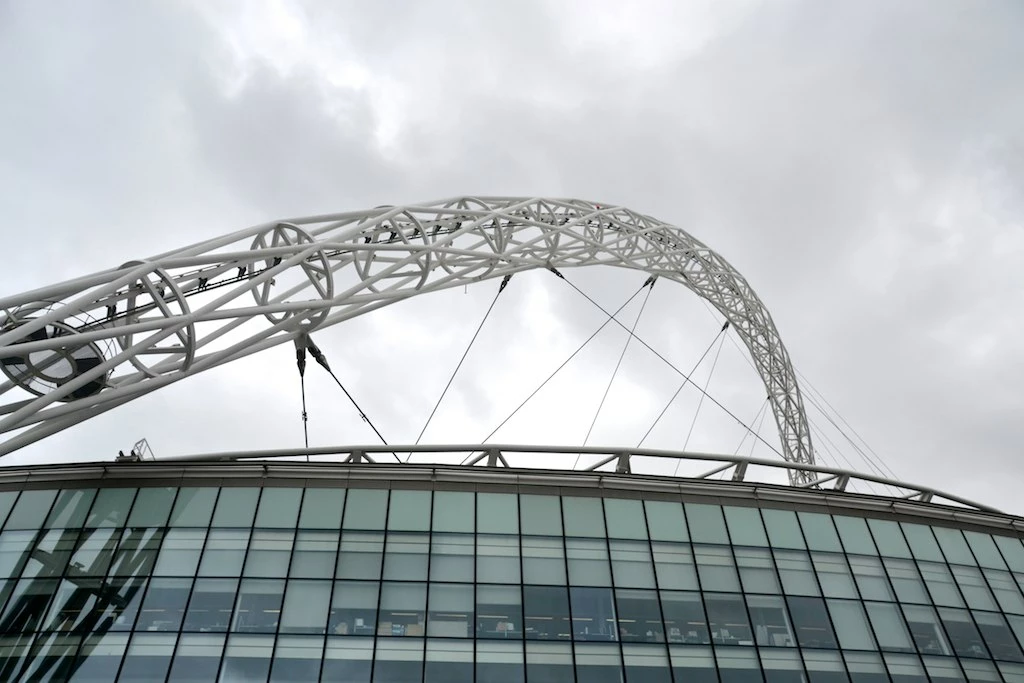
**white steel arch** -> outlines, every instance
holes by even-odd
[[[0,300],[0,367],[7,379],[0,387],[0,434],[10,435],[0,446],[0,456],[172,382],[415,295],[538,268],[557,269],[602,264],[634,269],[678,282],[715,305],[741,336],[765,385],[781,439],[783,456],[793,463],[814,464],[814,452],[796,376],[770,314],[746,281],[725,259],[683,230],[626,208],[572,199],[489,197],[462,197],[441,201],[292,219],[265,224],[90,275]],[[805,470],[790,470],[792,483],[809,483]],[[35,397],[16,401],[18,387]]]

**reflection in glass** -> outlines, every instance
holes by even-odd
[[[178,631],[182,622],[192,585],[192,579],[174,578],[154,578],[150,582],[135,629],[139,631]]]
[[[219,489],[211,487],[200,488],[194,487],[182,487],[178,492],[171,515],[168,521],[168,525],[174,527],[205,527],[209,524],[218,495]]]

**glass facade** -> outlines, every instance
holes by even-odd
[[[96,481],[41,490],[0,491],[0,681],[344,681],[350,683],[885,683],[1024,682],[1024,546],[1018,537],[898,519],[716,504],[652,493],[644,499],[615,497],[627,492],[531,488],[527,491],[445,490],[370,488],[371,481],[345,488],[276,480],[273,486],[124,486]]]

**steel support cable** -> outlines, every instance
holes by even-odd
[[[661,354],[642,339],[635,335],[631,335],[642,345],[646,348],[675,372],[689,382],[690,380],[689,376],[672,363]],[[742,420],[715,398],[709,394],[706,394],[707,399],[713,403],[742,426],[746,428],[747,426]],[[583,292],[571,282],[565,279],[561,274],[556,272],[557,275],[564,280],[579,293],[589,301],[596,307],[607,315],[611,315],[599,304]],[[773,445],[757,434],[757,439],[761,441],[776,454],[786,460],[785,456]],[[623,324],[612,316],[612,320],[624,329],[628,329]]]
[[[691,376],[699,367],[726,330],[728,326],[728,321],[719,331],[718,333],[702,354],[688,375],[680,372],[684,376],[684,381],[680,385],[655,419],[651,426],[637,444],[637,448],[641,447],[646,439],[660,421],[682,390],[687,384],[691,384],[701,391],[703,396],[707,396],[707,393],[691,380]],[[748,426],[740,422],[744,427]]]
[[[653,281],[646,293],[645,297],[625,343],[599,404],[594,417],[589,427],[582,445],[586,446],[598,419],[601,411],[626,354],[635,333],[636,328],[638,324],[653,290]]]
[[[577,355],[582,351],[584,347],[598,335],[608,324],[614,320],[616,315],[632,302],[641,291],[652,283],[653,277],[649,279],[635,292],[613,313],[604,312],[608,317],[595,332],[591,335],[567,358],[532,392],[496,427],[480,443],[486,443],[510,420],[552,379]],[[473,454],[469,453],[459,464],[463,464]],[[562,276],[556,272],[557,276]]]
[[[344,386],[330,367],[328,362],[325,356],[305,333],[296,338],[295,342],[297,349],[297,355],[300,347],[307,349],[317,363],[326,370],[356,409],[363,421],[366,422],[385,446],[389,445],[386,440],[359,405],[351,394]],[[397,453],[392,453],[398,463],[402,462]],[[300,362],[304,365],[304,359]]]
[[[682,450],[686,451],[690,439],[694,430],[706,394],[718,362],[726,337],[723,335],[713,360],[709,374],[704,386],[702,392],[683,446]]]
[[[443,390],[437,400],[424,425],[416,439],[414,444],[418,445],[447,392],[451,386],[457,374],[496,304],[499,297],[504,290],[511,279],[512,274],[505,276],[501,283],[497,292],[480,323],[476,329],[463,354]],[[411,457],[411,453],[409,453],[406,458],[405,462],[408,462]]]
[[[732,455],[738,455],[740,450],[745,442],[748,436],[753,431],[751,427],[747,427],[743,434],[740,441],[734,450]],[[761,405],[758,411],[752,419],[750,424],[752,425],[758,422],[769,403],[767,396],[765,400]]]

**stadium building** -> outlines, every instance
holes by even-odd
[[[9,381],[0,388],[0,452],[5,454],[166,384],[278,343],[294,341],[299,353],[321,357],[309,333],[408,294],[532,268],[614,263],[675,280],[714,303],[746,343],[769,392],[783,449],[779,460],[643,449],[492,445],[368,446],[218,454],[154,460],[137,452],[104,462],[0,468],[0,681],[339,681],[357,683],[1024,683],[1024,520],[947,493],[816,463],[794,374],[766,310],[725,260],[682,231],[620,208],[567,200],[464,198],[430,205],[381,209],[272,224],[0,301],[0,366]],[[232,306],[231,293],[254,296],[266,328],[245,341],[211,345]],[[640,462],[705,462],[703,475],[682,477],[640,472]],[[567,454],[598,458],[583,471],[537,467]],[[879,482],[901,492],[891,497],[857,492],[860,482]],[[345,265],[366,288],[355,293],[340,282]],[[408,462],[388,463],[393,451],[413,454]],[[251,240],[249,257],[232,244]],[[238,312],[252,317],[252,299]]]

